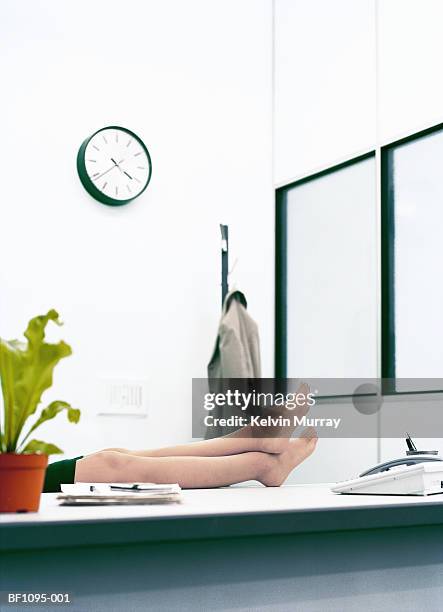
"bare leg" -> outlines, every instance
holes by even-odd
[[[140,457],[172,457],[176,456],[213,457],[226,456],[255,451],[280,454],[286,450],[290,439],[294,431],[294,426],[283,426],[275,425],[267,427],[248,425],[230,434],[218,438],[174,446],[154,449],[131,450],[123,448],[109,448],[104,450],[119,452]],[[275,417],[289,418],[292,423],[295,415],[301,417],[308,412],[309,406],[305,404],[291,410],[285,406],[275,407],[269,410],[269,414]],[[309,387],[303,383],[297,391],[306,396],[309,391]]]
[[[105,450],[124,453],[140,457],[171,457],[178,456],[183,457],[187,456],[200,457],[217,457],[257,451],[257,452],[278,453],[283,452],[287,445],[288,438],[280,437],[254,437],[253,427],[247,426],[238,431],[228,435],[208,440],[203,440],[185,444],[155,449],[139,450],[130,450],[122,448],[110,448]]]
[[[248,480],[257,480],[268,486],[280,486],[292,470],[314,451],[317,439],[314,432],[306,431],[304,436],[288,443],[287,450],[278,455],[259,452],[246,452],[234,455],[214,457],[188,456],[172,457],[141,457],[113,451],[101,451],[77,461],[75,477],[75,482],[135,482],[178,483],[184,488],[208,488],[224,486]]]
[[[75,477],[75,482],[136,482],[179,483],[182,488],[207,488],[223,486],[249,480],[260,480],[261,475],[265,472],[270,455],[257,452],[248,452],[237,455],[217,457],[197,457],[193,456],[179,457],[139,457],[111,451],[102,451],[77,461]]]

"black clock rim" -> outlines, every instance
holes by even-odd
[[[77,169],[80,180],[83,186],[92,197],[102,203],[111,206],[121,206],[129,203],[141,195],[147,187],[151,179],[152,173],[152,161],[147,147],[137,134],[126,128],[119,126],[112,125],[101,128],[85,139],[79,149],[77,156]],[[136,195],[130,198],[123,200],[117,200],[102,193],[94,184],[91,180],[86,170],[85,157],[86,147],[94,136],[103,131],[113,129],[125,132],[136,140],[143,149],[148,159],[149,171],[147,180],[142,190]]]

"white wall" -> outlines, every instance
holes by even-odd
[[[344,158],[375,146],[375,13],[373,0],[275,0],[275,156],[274,171],[276,184],[281,184],[326,165],[331,165]]]
[[[64,398],[83,410],[79,426],[66,425],[64,419],[52,422],[39,436],[61,445],[68,455],[111,445],[139,447],[190,440],[191,378],[204,375],[213,346],[220,310],[220,221],[230,225],[232,258],[239,257],[235,277],[248,296],[250,311],[261,327],[264,375],[273,374],[273,198],[271,164],[271,3],[267,0],[186,0],[156,0],[107,1],[5,0],[0,7],[2,97],[0,111],[3,120],[0,162],[3,173],[0,209],[0,334],[6,338],[19,335],[30,317],[54,306],[66,322],[61,335],[73,345],[74,355],[57,368],[54,389],[45,398]],[[77,178],[75,159],[80,142],[99,128],[116,123],[138,132],[147,144],[153,160],[153,178],[145,194],[124,208],[109,208],[90,199]],[[145,378],[149,395],[149,415],[146,420],[95,416],[102,407],[101,378]]]
[[[441,59],[443,55],[443,37],[441,33],[443,21],[443,3],[439,0],[378,0],[378,33],[380,62],[378,72],[379,92],[378,121],[381,141],[394,140],[409,132],[413,132],[443,121],[443,80],[441,76]]]

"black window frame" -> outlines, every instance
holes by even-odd
[[[275,191],[275,378],[287,378],[287,345],[286,341],[287,331],[287,194],[293,188],[369,158],[374,157],[380,173],[380,232],[380,266],[381,314],[380,319],[381,331],[381,377],[383,381],[383,394],[405,395],[429,393],[442,393],[443,389],[420,391],[398,392],[395,387],[396,340],[395,319],[395,223],[394,219],[395,205],[393,166],[393,153],[397,147],[402,145],[443,130],[443,122],[386,144],[345,161],[279,187]],[[377,149],[381,153],[377,159]]]
[[[395,313],[395,203],[394,177],[393,154],[398,147],[415,141],[434,133],[443,131],[443,122],[387,144],[380,148],[381,198],[381,376],[389,386],[387,393],[400,394],[395,390],[396,370],[396,336]],[[426,393],[441,392],[441,389],[405,392],[401,393]]]

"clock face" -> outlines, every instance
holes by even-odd
[[[120,205],[125,204],[140,195],[148,185],[152,171],[149,153],[141,139],[132,132],[124,128],[112,126],[104,128],[96,132],[81,145],[77,159],[77,165],[80,178],[87,191],[96,199],[106,204],[113,205]]]

